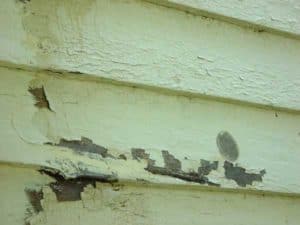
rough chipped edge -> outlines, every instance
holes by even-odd
[[[199,190],[199,191],[220,192],[236,193],[251,194],[261,196],[270,196],[300,198],[300,193],[291,193],[274,191],[262,190],[236,188],[222,187],[217,187],[200,185],[189,183],[174,183],[170,184],[170,183],[155,182],[151,181],[127,179],[122,179],[122,177],[119,177],[117,184],[124,185],[141,187],[166,188],[179,189],[177,190],[187,189],[196,191]],[[3,166],[14,168],[25,169],[31,169],[39,173],[38,170],[45,168],[45,167],[37,165],[12,162],[0,161],[0,167]]]

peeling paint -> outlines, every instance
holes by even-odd
[[[118,159],[127,160],[127,158],[125,154],[120,154],[118,157]]]
[[[251,173],[247,173],[245,168],[239,167],[240,166],[235,166],[231,163],[227,161],[224,162],[225,176],[226,178],[234,180],[239,186],[246,187],[246,185],[252,185],[254,181],[262,182],[262,178],[266,173],[266,171],[265,170],[261,170],[259,174]]]
[[[203,173],[199,166],[198,171],[202,172],[201,173],[193,172],[186,172],[182,171],[181,166],[181,162],[172,155],[167,151],[163,150],[162,155],[164,159],[165,165],[165,167],[159,167],[154,165],[154,163],[148,163],[147,167],[144,169],[154,174],[156,174],[168,176],[180,179],[185,181],[198,183],[202,184],[206,184],[214,186],[220,186],[220,185],[209,181],[207,177],[203,175]],[[208,167],[208,164],[203,165],[207,167]],[[207,169],[202,169],[208,171],[209,169],[205,168]],[[206,171],[206,175],[210,174]],[[212,166],[213,168],[216,166]],[[154,162],[153,159],[152,162]],[[215,165],[215,163],[212,164]]]
[[[31,223],[29,222],[31,217],[38,214],[44,210],[42,206],[41,200],[44,198],[42,189],[36,190],[26,188],[25,190],[26,196],[30,204],[30,207],[27,207],[25,212],[24,225],[30,225]]]
[[[63,138],[61,138],[58,144],[52,143],[45,143],[51,145],[65,147],[73,150],[77,153],[83,153],[85,152],[99,154],[104,158],[108,157],[112,158],[116,158],[115,157],[108,153],[108,149],[104,148],[105,147],[92,143],[94,142],[90,139],[85,137],[81,137],[81,140],[67,140]]]
[[[148,160],[150,155],[145,152],[145,149],[139,148],[132,148],[131,151],[132,158],[135,160],[145,159]]]
[[[112,225],[127,224],[137,225],[142,224],[170,224],[174,225],[185,224],[188,218],[190,223],[199,224],[199,217],[203,221],[207,221],[206,225],[220,225],[227,221],[231,221],[231,224],[241,224],[241,221],[247,221],[243,225],[249,224],[250,220],[254,224],[261,224],[262,219],[268,219],[264,224],[280,225],[285,224],[298,224],[300,200],[296,195],[284,196],[278,193],[265,193],[242,191],[225,191],[221,189],[214,191],[207,189],[192,188],[188,186],[180,187],[172,185],[162,185],[158,184],[152,185],[145,184],[127,183],[122,184],[96,183],[96,188],[89,184],[81,193],[81,200],[58,202],[55,194],[48,185],[53,179],[47,176],[37,173],[34,168],[16,167],[1,164],[0,176],[6,182],[0,182],[0,189],[2,194],[0,204],[1,224],[14,225],[53,225],[57,224],[90,225],[99,223]],[[27,210],[29,202],[24,191],[28,189],[32,190],[42,186],[43,196],[41,203],[43,210],[38,213],[27,214]],[[265,217],[271,214],[273,218]]]
[[[65,177],[61,175],[57,172],[52,172],[49,170],[41,169],[40,172],[49,176],[55,179],[57,181],[49,183],[49,185],[52,190],[55,194],[57,199],[57,201],[74,201],[81,200],[81,193],[87,185],[92,185],[95,189],[96,185],[96,182],[103,182],[107,183],[116,182],[111,180],[109,176],[105,177],[93,176],[90,174],[78,176],[77,178],[69,179],[63,178]]]
[[[201,160],[201,165],[198,169],[198,172],[199,176],[203,176],[207,175],[213,170],[217,170],[218,168],[218,161],[214,161],[212,162],[202,159]]]
[[[167,151],[163,150],[162,152],[163,160],[164,158],[165,167],[166,169],[171,170],[177,172],[181,171],[181,164],[180,160],[177,159]]]
[[[39,88],[29,88],[28,90],[34,97],[36,101],[35,106],[39,108],[46,108],[51,111],[53,110],[50,107],[50,105],[48,99],[47,99],[44,87],[43,86]]]
[[[43,210],[41,203],[41,201],[43,198],[43,194],[41,190],[37,191],[37,190],[26,189],[26,191],[25,189],[26,195],[32,207],[34,212],[37,213],[38,213]]]
[[[44,174],[45,173],[49,175],[50,176],[54,174],[57,174],[64,177],[65,179],[88,178],[100,181],[101,182],[110,182],[110,183],[118,181],[118,177],[116,173],[114,172],[109,171],[109,173],[106,169],[106,174],[103,170],[101,173],[101,169],[90,164],[87,164],[81,161],[79,161],[75,162],[69,159],[57,160],[57,159],[52,161],[48,160],[46,161],[48,165],[46,166],[41,167],[41,168],[40,172]]]

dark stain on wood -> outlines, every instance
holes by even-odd
[[[118,157],[118,159],[127,160],[127,159],[126,155],[122,154],[121,153]]]
[[[41,201],[43,198],[43,194],[42,190],[36,191],[38,190],[34,190],[26,189],[25,192],[28,199],[35,213],[39,213],[39,212],[43,211],[42,204],[41,206]]]
[[[82,72],[78,71],[70,71],[69,73],[74,74],[78,74],[76,75],[80,74],[78,75],[83,74]]]
[[[245,168],[239,167],[240,166],[235,166],[231,163],[227,161],[225,161],[224,164],[225,173],[225,177],[228,179],[234,180],[238,185],[242,187],[246,187],[246,185],[253,185],[251,184],[255,181],[262,182],[262,178],[266,172],[265,170],[261,170],[259,174],[253,173],[247,173]]]
[[[116,178],[109,175],[95,174],[87,172],[86,174],[83,174],[75,178],[67,179],[66,179],[61,175],[57,172],[45,169],[42,169],[38,171],[41,172],[39,173],[45,174],[55,179],[55,182],[53,182],[49,183],[49,185],[52,190],[55,194],[56,195],[57,201],[74,201],[81,200],[81,193],[87,185],[91,184],[94,188],[96,186],[96,182],[110,183],[117,182]]]
[[[146,153],[145,149],[139,148],[132,148],[131,150],[131,154],[133,159],[136,160],[140,161],[141,159],[148,160],[150,155]]]
[[[205,160],[201,159],[201,161],[200,159],[201,165],[202,166],[198,167],[198,172],[199,176],[204,176],[209,175],[209,173],[213,170],[217,170],[218,168],[218,161],[214,161],[212,162]]]
[[[95,187],[95,182],[90,180],[80,179],[74,179],[70,180],[63,180],[48,184],[56,195],[57,201],[74,201],[81,200],[81,193],[85,187],[89,184],[90,184]]]
[[[33,216],[34,214],[38,214],[39,212],[43,211],[43,207],[42,206],[41,201],[43,198],[43,194],[42,189],[39,190],[25,189],[25,192],[28,200],[31,206],[31,207],[26,208],[24,221],[24,225],[29,225],[31,224],[29,218]]]
[[[34,97],[36,101],[35,106],[39,108],[46,108],[51,111],[53,111],[52,110],[49,103],[48,99],[47,99],[45,91],[43,86],[39,88],[29,88],[28,90]]]
[[[229,132],[225,131],[221,131],[217,136],[216,140],[217,146],[221,155],[227,160],[233,162],[237,160],[239,156],[239,151],[238,146],[232,135]]]
[[[54,173],[49,171],[44,170],[40,170],[41,174],[46,174],[56,180],[56,182],[52,182],[48,184],[52,190],[55,194],[57,199],[57,201],[74,201],[81,200],[81,196],[80,194],[87,185],[90,184],[95,187],[95,181],[91,179],[82,178],[66,179],[58,173]]]
[[[154,165],[155,163],[155,161],[151,159],[150,160],[150,155],[147,153],[146,153],[145,149],[139,148],[132,148],[131,150],[131,154],[133,159],[138,161],[142,160],[146,160],[148,166],[150,165]]]
[[[169,154],[169,152],[165,150],[164,151],[163,149],[162,154],[164,160],[165,166],[166,169],[171,170],[175,172],[177,172],[181,171],[181,164],[180,160],[176,159],[173,155]]]

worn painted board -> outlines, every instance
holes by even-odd
[[[300,107],[300,76],[299,72],[300,58],[300,41],[295,39],[266,32],[257,31],[229,23],[186,13],[180,10],[168,8],[141,1],[110,1],[106,0],[72,1],[49,1],[45,0],[17,1],[3,0],[0,6],[0,61],[4,64],[16,64],[16,67],[28,67],[79,72],[99,77],[155,87],[159,87],[223,99],[225,101],[240,101],[299,111]]]
[[[164,186],[121,184],[110,185],[97,182],[95,186],[87,185],[80,194],[80,199],[71,201],[57,201],[57,195],[52,191],[51,184],[54,180],[46,175],[39,174],[36,170],[28,168],[18,168],[4,165],[0,165],[0,174],[2,181],[0,185],[0,215],[2,224],[18,225],[22,224],[31,225],[79,224],[92,225],[100,223],[104,225],[130,224],[165,225],[189,224],[206,225],[222,225],[226,222],[235,225],[280,225],[284,224],[297,225],[300,219],[299,213],[300,201],[299,197],[287,197],[272,195],[259,195],[240,193],[219,192],[196,189],[187,189],[169,186]],[[43,196],[32,194],[42,192]]]
[[[300,2],[296,0],[290,0],[286,1],[278,0],[262,0],[258,1],[254,0],[247,0],[245,1],[235,0],[166,0],[147,0],[153,2],[182,10],[186,10],[197,14],[216,17],[230,22],[243,24],[247,26],[258,26],[258,29],[267,30],[271,32],[278,32],[298,38],[300,37]]]
[[[300,115],[295,113],[283,112],[183,96],[162,92],[87,79],[86,75],[55,74],[47,72],[32,72],[1,68],[0,97],[0,160],[9,163],[18,163],[45,167],[49,169],[54,169],[66,177],[91,176],[109,180],[147,181],[152,183],[171,184],[217,186],[221,188],[240,189],[300,194],[300,184],[299,167],[300,153],[299,149],[300,141],[299,127]]]

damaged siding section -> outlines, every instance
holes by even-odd
[[[153,4],[145,1],[99,0],[87,0],[74,2],[67,0],[43,0],[19,1],[3,0],[0,9],[1,21],[13,21],[14,30],[8,22],[3,22],[0,31],[3,43],[0,47],[0,58],[1,62],[47,70],[68,71],[80,78],[90,75],[138,85],[165,88],[178,92],[242,104],[262,105],[270,109],[277,107],[300,112],[299,76],[300,42],[298,38],[271,33],[266,27],[246,27],[212,18],[202,14],[187,13],[186,9],[158,6],[168,1],[173,6],[177,4],[198,5],[196,0],[185,1],[179,0],[157,1]],[[299,30],[299,4],[296,0],[283,2],[278,0],[266,0],[261,3],[234,0],[226,1],[214,1],[200,1],[205,6],[209,5],[218,11],[227,6],[227,12],[233,13],[239,11],[239,6],[244,7],[251,4],[254,13],[260,11],[260,15],[252,15],[259,20],[264,19],[266,13],[275,18],[267,17],[274,23],[281,23],[287,19],[285,26],[293,30]],[[243,10],[242,16],[247,16]],[[279,10],[274,12],[267,9]],[[275,1],[277,5],[271,4]]]
[[[176,96],[144,89],[86,80],[78,80],[67,74],[55,78],[47,73],[34,74],[30,72],[2,69],[3,79],[2,85],[6,95],[1,95],[2,104],[6,110],[1,112],[3,126],[8,128],[8,132],[3,133],[3,141],[0,145],[15,146],[9,151],[2,151],[2,160],[11,163],[20,163],[34,165],[43,170],[58,174],[64,178],[63,183],[53,183],[51,187],[67,191],[70,185],[77,186],[74,196],[85,187],[86,183],[80,181],[78,186],[78,180],[87,179],[98,180],[106,182],[141,181],[149,183],[215,186],[220,188],[239,189],[252,189],[267,191],[298,193],[298,185],[294,186],[295,178],[288,172],[288,168],[298,168],[299,154],[297,148],[298,128],[295,121],[299,119],[297,115],[281,112],[276,115],[268,110],[260,109],[181,96]],[[279,141],[285,143],[291,153],[289,166],[283,166],[279,160],[271,160],[266,163],[265,159],[287,152],[278,145],[273,144]],[[254,133],[251,127],[244,125],[249,115],[257,121],[254,126],[263,133]],[[16,94],[8,88],[11,78],[19,89],[16,97],[9,97]],[[282,138],[263,139],[260,137],[269,135]],[[24,107],[16,111],[14,106],[21,103]],[[259,140],[254,147],[250,143],[254,140]],[[35,157],[23,157],[24,152]],[[273,148],[272,154],[267,150]],[[224,117],[224,109],[226,113],[226,121]],[[289,182],[281,183],[282,179]],[[34,103],[31,96],[35,96]],[[148,125],[144,127],[146,120]],[[262,156],[255,159],[257,155]],[[161,151],[160,146],[164,146]]]
[[[253,28],[226,22],[225,18],[209,18],[180,7],[180,0],[158,2],[154,1],[90,0],[79,1],[61,0],[3,0],[0,5],[0,194],[0,213],[1,223],[11,225],[93,225],[98,224],[121,225],[176,225],[189,224],[223,225],[225,220],[228,224],[250,225],[268,224],[277,225],[299,225],[300,178],[295,171],[300,171],[300,97],[299,86],[300,42],[293,28],[276,32],[271,28],[262,27],[263,23]],[[297,4],[283,3],[288,6]]]
[[[60,139],[58,144],[46,143],[47,144],[57,146],[65,147],[74,150],[75,153],[81,154],[86,152],[89,153],[99,154],[104,158],[110,156],[107,152],[109,151],[105,148],[101,146],[94,144],[90,139],[82,136],[80,141],[76,140],[69,140],[63,139],[65,138]]]
[[[213,163],[214,165],[215,166],[211,167],[209,162],[205,160],[201,160],[201,164],[203,164],[203,168],[202,165],[198,168],[198,173],[193,171],[194,172],[186,172],[182,171],[181,164],[182,163],[167,151],[162,151],[163,160],[164,158],[165,167],[159,167],[154,165],[154,161],[152,160],[150,164],[149,162],[145,169],[150,172],[154,174],[163,175],[172,177],[176,178],[189,182],[193,182],[201,184],[206,184],[216,186],[221,186],[219,185],[209,181],[207,177],[204,175],[208,175],[211,169],[217,169],[218,162],[217,161]]]
[[[42,173],[33,168],[28,168],[4,165],[0,165],[0,176],[6,181],[0,183],[0,190],[2,201],[0,201],[2,223],[13,225],[23,224],[30,225],[51,225],[55,224],[76,225],[84,224],[91,225],[99,221],[103,224],[118,225],[122,223],[137,225],[141,224],[160,225],[182,225],[188,217],[189,222],[197,224],[201,221],[209,225],[222,225],[226,219],[234,224],[249,225],[249,221],[253,224],[260,224],[263,218],[264,224],[281,225],[287,222],[291,225],[296,225],[300,219],[299,214],[300,201],[299,197],[295,197],[242,192],[223,192],[183,187],[125,183],[119,184],[96,181],[83,187],[84,183],[73,184],[72,196],[68,190],[67,197],[57,197],[56,188],[52,189],[49,185],[62,181],[59,187],[63,187],[60,194],[67,190],[64,178],[59,178],[55,175]],[[231,212],[238,212],[233,217]]]

